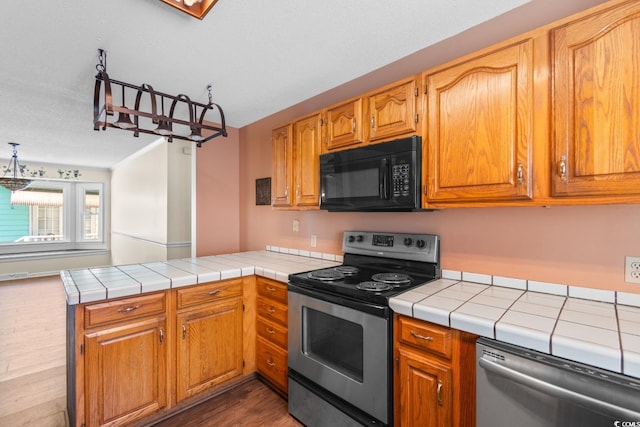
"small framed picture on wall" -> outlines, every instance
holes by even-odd
[[[262,178],[256,179],[256,205],[271,205],[271,177],[266,178]]]

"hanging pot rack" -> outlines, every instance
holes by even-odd
[[[152,86],[148,84],[136,85],[112,79],[108,75],[106,67],[106,51],[98,49],[99,63],[95,66],[98,72],[95,77],[94,96],[94,131],[105,130],[109,127],[132,131],[135,138],[141,133],[166,136],[169,143],[176,139],[196,142],[198,148],[203,143],[220,136],[227,137],[225,118],[222,108],[212,101],[211,85],[207,86],[209,100],[208,104],[192,101],[187,95],[181,94],[175,96],[154,90]],[[126,89],[136,91],[134,109],[126,107]],[[219,125],[205,120],[205,116],[209,110],[217,110],[219,117]],[[122,92],[121,106],[114,105],[113,99],[114,89]],[[190,129],[190,134],[184,135],[175,132],[174,125]],[[188,113],[188,118],[173,117],[177,110],[183,111],[186,106]],[[148,98],[150,111],[141,110],[142,102]],[[158,126],[153,129],[142,127],[146,121]],[[116,121],[109,121],[115,112],[119,113]],[[169,104],[168,115],[165,114],[165,101]],[[162,109],[158,113],[158,104]]]

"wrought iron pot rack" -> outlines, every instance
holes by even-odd
[[[96,66],[97,72],[94,90],[94,130],[99,131],[111,127],[132,131],[134,137],[138,137],[140,133],[153,134],[166,136],[169,142],[176,139],[196,142],[198,148],[203,143],[220,136],[227,137],[224,113],[220,106],[212,102],[211,85],[207,86],[209,94],[209,103],[205,104],[193,101],[186,95],[182,94],[175,96],[156,91],[148,84],[136,85],[111,79],[108,75],[106,68],[106,51],[98,49],[99,62]],[[133,109],[126,107],[125,89],[136,91],[135,104]],[[207,112],[216,109],[219,114],[219,125],[204,120]],[[113,104],[113,86],[120,87],[122,94],[121,106]],[[174,132],[174,125],[184,126],[190,130],[190,135],[181,135]],[[173,117],[177,110],[183,110],[185,106],[188,110],[188,120]],[[154,129],[146,129],[141,126],[141,117],[149,120],[153,124],[158,126]],[[150,111],[141,111],[141,105],[148,96]],[[166,99],[170,104],[168,116],[165,114],[164,105]],[[119,113],[116,122],[110,122],[108,117],[113,117],[115,112]],[[161,110],[158,114],[158,98],[160,98]]]

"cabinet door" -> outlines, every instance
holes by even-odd
[[[398,347],[397,352],[399,376],[396,380],[397,393],[395,398],[399,399],[396,416],[400,427],[414,426],[419,427],[433,427],[450,426],[452,422],[452,369],[420,355]]]
[[[326,114],[326,136],[325,143],[322,148],[322,152],[327,152],[339,149],[349,148],[362,142],[363,141],[362,122],[362,98],[358,98],[327,109]]]
[[[180,401],[242,374],[243,351],[242,332],[242,298],[235,298],[224,301],[206,305],[194,310],[179,312],[177,316],[177,365],[178,369],[177,380],[177,400]]]
[[[167,365],[167,350],[164,342],[165,316],[137,321],[125,325],[114,327],[85,335],[85,370],[85,409],[87,426],[123,425],[151,414],[164,407],[167,401],[166,379]]]
[[[295,122],[294,127],[294,159],[295,167],[294,171],[295,193],[295,205],[303,207],[319,207],[319,161],[321,132],[320,119],[320,115],[317,114]]]
[[[292,125],[287,125],[272,131],[273,160],[272,205],[275,207],[288,207],[292,206],[293,199],[291,189],[293,177],[293,168]]]
[[[386,138],[403,134],[416,132],[418,119],[417,110],[418,90],[416,80],[412,78],[385,87],[381,90],[368,95],[367,109],[369,122],[367,127],[369,141],[377,141]]]
[[[425,76],[427,91],[427,146],[425,164],[427,168],[427,197],[429,202],[448,201],[493,201],[532,198],[532,117],[533,112],[532,41],[526,40],[519,43],[467,61]]]
[[[554,91],[553,103],[554,143],[554,172],[552,182],[552,195],[557,196],[569,196],[636,195],[640,194],[640,43],[640,2],[625,2],[619,6],[578,20],[552,31]]]

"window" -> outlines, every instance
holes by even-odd
[[[104,197],[103,184],[65,181],[36,181],[23,191],[12,192],[0,186],[0,254],[11,254],[66,250],[93,249],[107,249],[104,237]]]

